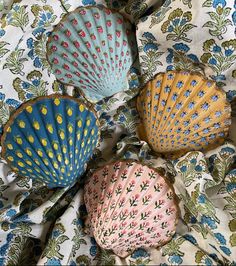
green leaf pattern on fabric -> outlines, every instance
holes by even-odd
[[[8,168],[5,163],[1,161],[0,192],[0,265],[144,265],[233,265],[236,260],[236,173],[235,169],[236,147],[230,143],[226,143],[220,147],[205,154],[198,152],[191,152],[175,161],[167,161],[152,154],[148,144],[138,139],[136,132],[139,122],[135,104],[135,98],[140,86],[136,73],[131,73],[129,82],[138,89],[118,94],[95,105],[101,121],[102,141],[89,165],[89,170],[79,184],[69,189],[50,189],[26,178],[19,177]],[[233,1],[217,0],[173,0],[159,1],[147,0],[133,1],[73,0],[53,1],[43,0],[32,3],[23,0],[8,4],[10,11],[1,13],[0,46],[1,71],[0,90],[0,127],[7,122],[11,113],[23,102],[36,97],[57,92],[61,93],[66,89],[59,84],[51,73],[46,57],[46,44],[49,34],[67,10],[71,11],[81,5],[107,4],[118,9],[136,23],[140,66],[143,82],[150,80],[156,73],[172,69],[189,69],[200,72],[214,79],[226,90],[229,100],[236,96],[235,87],[236,69],[235,65],[236,55],[234,9]],[[95,240],[87,234],[84,225],[86,215],[82,186],[93,170],[115,159],[134,158],[166,172],[179,198],[180,218],[174,238],[160,249],[151,248],[147,250],[139,249],[125,259],[121,259],[109,251],[103,250],[97,246]]]

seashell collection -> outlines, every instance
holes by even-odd
[[[20,175],[42,183],[51,188],[72,186],[82,178],[100,140],[101,134],[99,116],[92,104],[128,89],[127,77],[137,55],[136,39],[132,23],[119,12],[100,6],[78,7],[64,16],[48,38],[47,47],[47,59],[58,82],[70,86],[84,98],[80,100],[73,96],[54,94],[30,100],[20,106],[5,125],[2,140],[2,156],[13,170]],[[176,231],[179,213],[178,202],[174,189],[166,176],[142,162],[126,160],[118,160],[95,170],[86,181],[84,199],[87,210],[86,229],[95,239],[99,246],[113,252],[123,258],[131,254],[136,248],[160,247],[171,240]],[[218,88],[213,80],[189,69],[185,71],[170,71],[159,73],[141,88],[136,101],[137,110],[141,120],[137,133],[138,138],[149,145],[153,153],[171,159],[175,159],[190,151],[204,151],[222,144],[228,136],[231,122],[231,108],[224,91]]]

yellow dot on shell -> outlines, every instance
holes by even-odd
[[[60,103],[60,100],[57,98],[55,100],[54,98],[54,103],[57,107]]]
[[[11,168],[15,171],[19,171],[19,168],[15,167]]]
[[[50,159],[51,157],[51,160],[54,156],[52,151],[48,151],[47,153]]]
[[[91,122],[92,121],[88,119],[86,122],[86,125],[89,126],[90,126]]]
[[[63,123],[63,119],[61,115],[60,114],[56,116],[56,119],[59,124],[62,124]]]
[[[59,135],[62,140],[66,139],[65,138],[65,133],[62,131],[60,131]]]
[[[44,138],[45,139],[41,139],[41,142],[43,146],[47,146],[47,140]]]
[[[31,150],[27,148],[26,150],[25,148],[25,152],[30,156],[32,156],[32,154]]]
[[[33,172],[33,170],[28,168],[26,170],[31,173]]]
[[[28,135],[28,139],[30,143],[34,143],[34,138],[31,134],[29,137]]]
[[[6,131],[9,133],[11,132],[11,127],[9,126]]]
[[[80,104],[79,108],[80,112],[83,112],[84,110],[84,105],[82,104]]]
[[[42,150],[37,150],[37,154],[41,157],[43,157],[43,153]]]
[[[52,134],[54,130],[53,131],[53,127],[52,124],[47,124],[46,127],[50,134],[51,133]]]
[[[17,144],[21,145],[23,142],[23,141],[20,137],[16,137],[15,140]]]
[[[32,113],[33,109],[33,107],[32,106],[28,106],[27,105],[26,110],[28,113]]]
[[[41,129],[40,128],[39,122],[38,121],[34,121],[33,123],[33,127],[37,130]]]
[[[68,125],[68,130],[71,134],[73,131],[73,126],[72,125]]]
[[[57,143],[53,143],[53,148],[56,150],[58,150],[58,146],[59,147]]]
[[[73,144],[73,140],[71,139],[69,139],[69,145],[72,146]]]
[[[18,164],[19,166],[24,167],[25,166],[24,163],[19,161]]]
[[[80,132],[78,133],[77,134],[77,140],[80,140],[81,134],[80,136]]]
[[[75,153],[78,154],[79,152],[78,148],[76,148]]]
[[[58,164],[54,162],[53,165],[55,169],[58,169],[59,168]]]
[[[67,149],[64,145],[62,148],[62,150],[64,154],[67,153]]]
[[[25,128],[25,122],[21,120],[17,122],[19,123],[18,124],[20,128]]]
[[[69,161],[67,157],[65,160],[65,165],[68,165],[69,163]]]
[[[35,167],[35,171],[39,173],[40,173],[40,169],[36,168]]]
[[[72,116],[73,113],[72,108],[68,108],[67,111],[68,116]]]
[[[59,155],[57,155],[57,159],[60,163],[62,161],[62,157],[59,153]]]
[[[38,159],[34,159],[34,162],[38,165],[40,165],[40,161],[39,163]]]
[[[58,177],[62,180],[64,179],[62,176]]]
[[[12,156],[8,156],[7,159],[10,161],[14,161],[14,158]]]
[[[24,171],[20,171],[24,174],[27,174],[27,172],[23,170]]]
[[[83,148],[85,145],[84,141],[83,143],[82,141],[81,147]]]
[[[94,129],[92,129],[91,134],[94,135]]]
[[[48,114],[47,113],[47,109],[44,105],[41,109],[41,113],[44,115]]]
[[[13,150],[13,146],[10,142],[8,145],[7,143],[7,147],[9,150]]]
[[[18,152],[16,153],[19,158],[23,158],[23,156],[21,152]]]
[[[48,160],[47,159],[43,159],[44,164],[48,166],[49,164]]]
[[[84,131],[84,136],[87,136],[88,130],[86,128]]]
[[[26,163],[31,166],[32,166],[32,162],[28,160],[26,160]]]
[[[60,169],[62,173],[65,173],[65,168],[61,167],[63,168]]]
[[[80,129],[82,126],[82,120],[80,120],[77,122],[77,125]]]

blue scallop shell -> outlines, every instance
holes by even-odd
[[[52,33],[47,44],[48,56],[48,60],[52,67],[53,72],[62,83],[72,85],[79,88],[89,100],[95,102],[128,88],[127,74],[132,64],[137,53],[135,37],[135,33],[132,30],[132,24],[120,14],[103,7],[96,6],[91,7],[80,7],[65,16],[61,22],[57,26]]]
[[[99,141],[99,134],[98,121],[94,112],[90,111],[86,104],[69,96],[51,95],[52,96],[41,97],[27,102],[20,107],[5,126],[2,140],[3,156],[15,172],[22,176],[28,177],[46,183],[50,187],[64,187],[73,184],[85,171],[86,165]]]

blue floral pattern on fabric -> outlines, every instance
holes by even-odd
[[[181,229],[180,235],[174,238],[159,250],[152,248],[145,251],[141,248],[125,259],[118,258],[111,252],[97,248],[94,240],[84,233],[84,222],[87,215],[83,200],[83,184],[76,182],[72,188],[49,189],[40,183],[18,175],[1,163],[0,192],[0,218],[1,222],[0,265],[72,265],[161,265],[234,265],[236,260],[235,211],[236,172],[235,167],[235,147],[228,143],[208,153],[191,152],[177,160],[169,162],[151,154],[147,143],[139,141],[134,133],[139,123],[135,106],[134,89],[106,99],[96,105],[102,127],[101,146],[97,147],[88,168],[93,170],[115,157],[130,158],[147,162],[157,168],[165,169],[180,199],[181,218],[178,225]],[[199,72],[211,79],[226,91],[228,100],[233,102],[236,95],[235,85],[236,75],[235,62],[236,6],[235,1],[217,0],[160,0],[154,1],[140,0],[120,1],[96,0],[30,1],[0,1],[0,14],[1,18],[0,41],[1,76],[0,87],[0,126],[6,124],[10,116],[24,102],[36,97],[64,91],[65,87],[58,83],[52,73],[46,57],[46,43],[51,32],[65,14],[82,5],[94,5],[99,4],[115,8],[136,24],[136,35],[139,48],[138,60],[135,65],[137,71],[132,69],[128,81],[130,88],[140,88],[157,73],[166,71],[187,69]],[[197,113],[193,113],[190,119],[195,122],[198,118]],[[204,122],[210,126],[213,122],[207,117]],[[183,97],[192,97],[187,90]],[[189,101],[189,108],[195,108],[193,103]],[[187,127],[189,121],[185,121],[182,127]],[[186,118],[186,113],[182,112],[181,117]],[[196,122],[195,132],[199,126]],[[200,92],[199,97],[205,96]],[[175,100],[177,95],[172,95]],[[140,74],[141,79],[136,78]],[[133,132],[130,136],[127,132]]]
[[[138,29],[137,33],[138,39],[140,67],[145,83],[152,78],[158,73],[167,70],[183,70],[190,69],[194,71],[200,72],[212,78],[217,82],[218,86],[223,87],[226,91],[235,90],[233,85],[236,77],[236,72],[234,62],[236,57],[235,42],[236,42],[235,35],[235,5],[233,1],[201,0],[196,2],[189,0],[181,0],[177,1],[166,1],[159,10],[155,10],[137,24]],[[158,68],[153,67],[149,62],[149,58],[146,55],[147,50],[143,49],[144,45],[148,36],[150,36],[161,54],[158,56],[160,63]],[[195,14],[202,13],[201,19]]]

